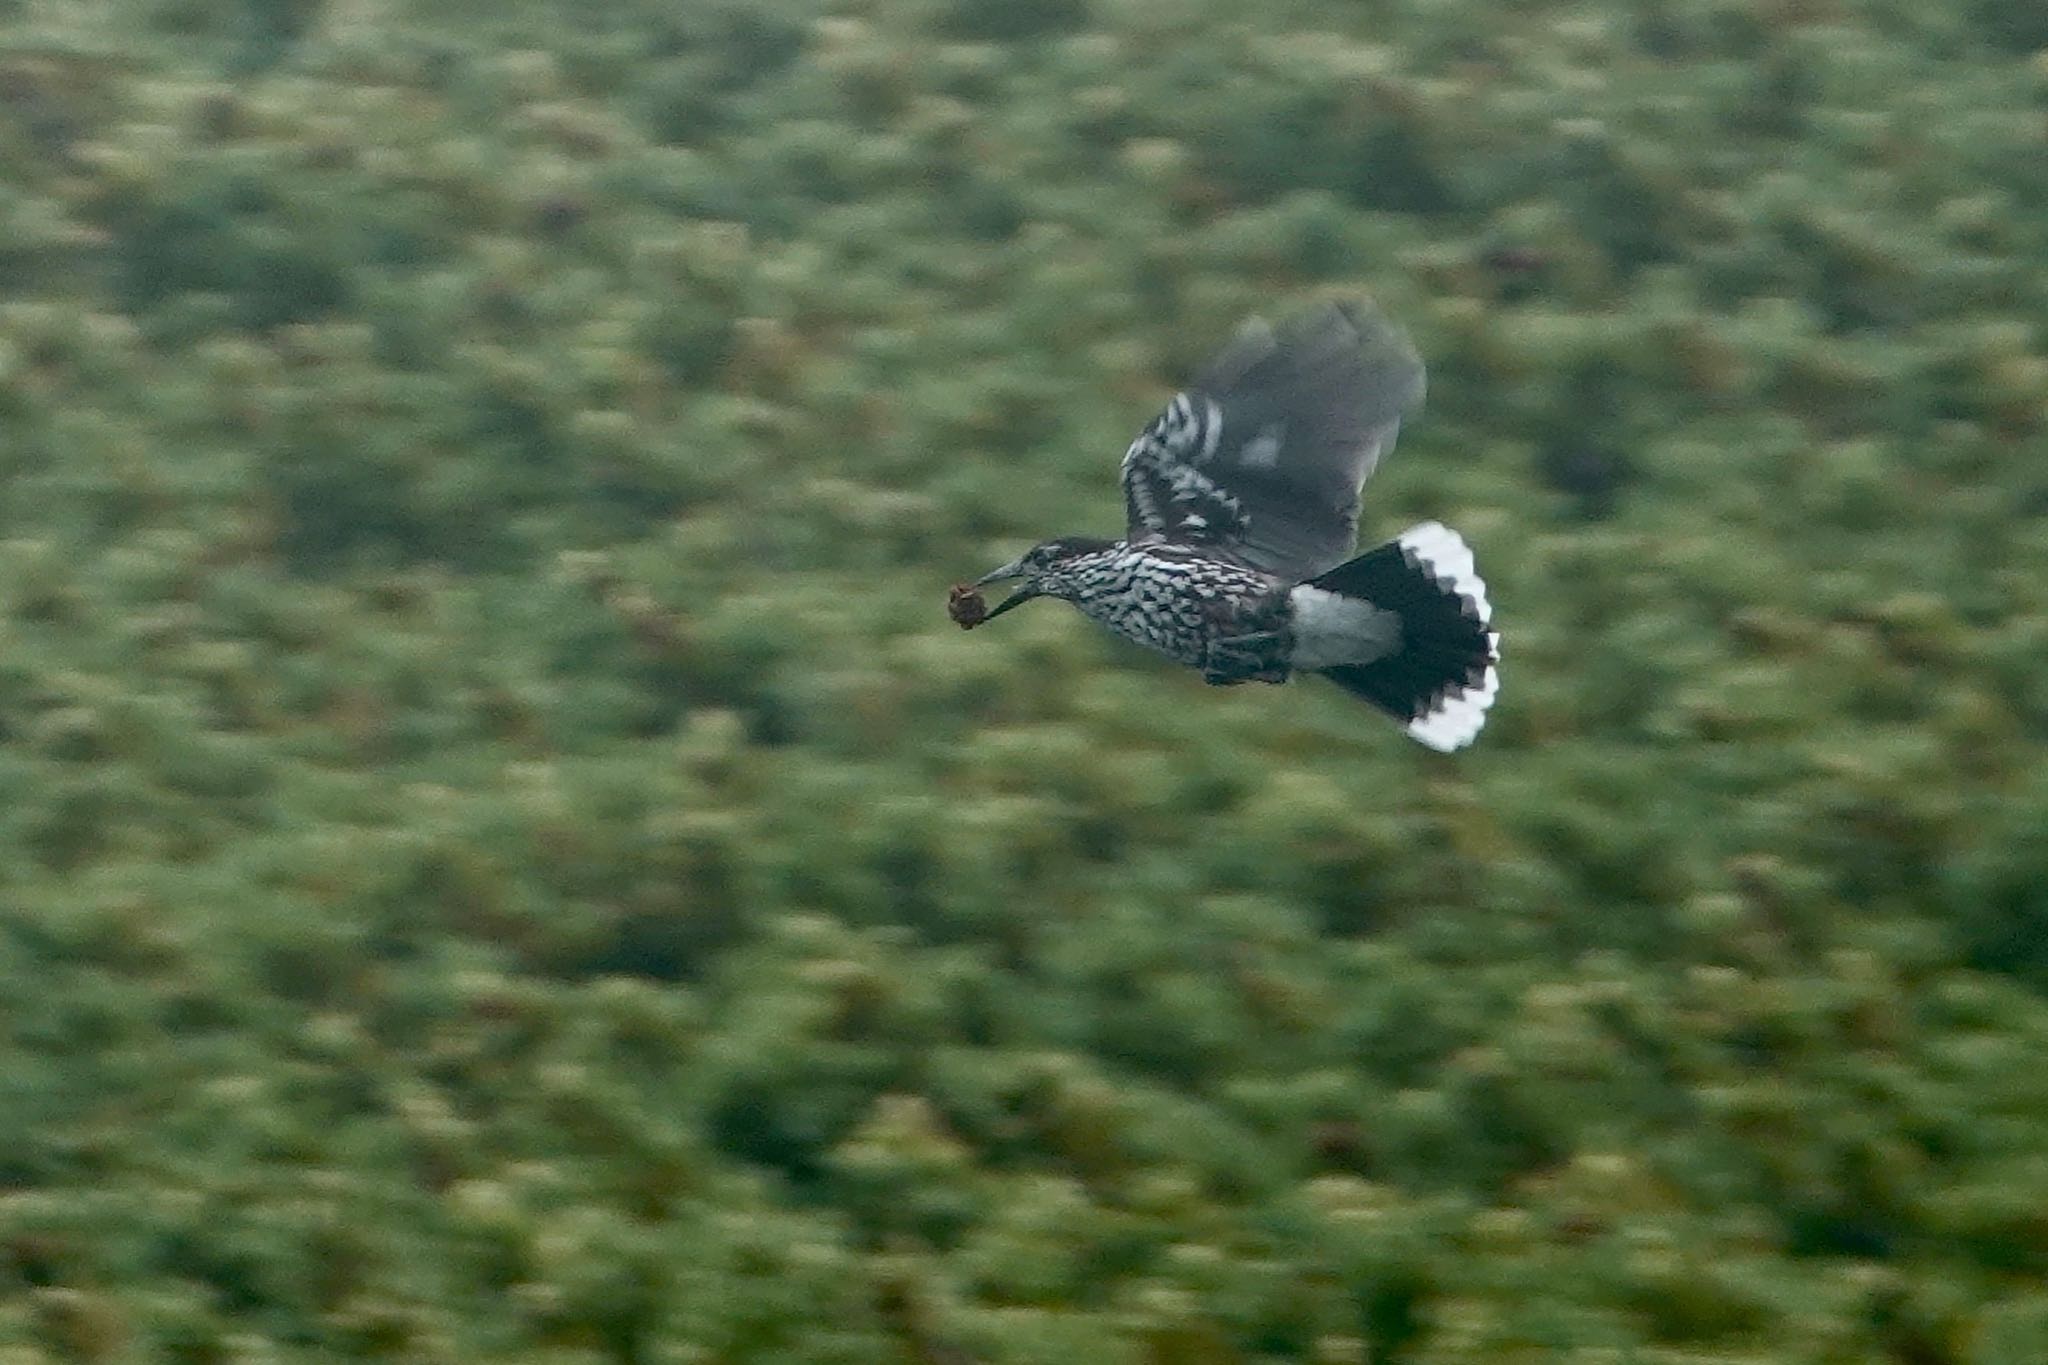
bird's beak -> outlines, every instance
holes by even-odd
[[[984,623],[1025,602],[1042,595],[1039,590],[1027,586],[1016,591],[988,611],[987,615],[982,619]]]
[[[979,587],[995,582],[1021,577],[1025,572],[1021,558],[988,573],[975,580],[974,586]]]
[[[1017,590],[990,610],[983,619],[984,623],[1032,598],[1042,595],[1037,589],[1027,586]],[[1023,560],[1019,559],[986,574],[976,580],[975,586],[980,587],[995,582],[1024,576]]]

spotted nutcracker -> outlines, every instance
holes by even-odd
[[[1252,320],[1131,444],[1120,466],[1129,528],[1121,541],[1069,536],[1044,542],[977,581],[1023,580],[1013,594],[982,616],[976,599],[961,624],[976,625],[1035,597],[1063,598],[1119,635],[1200,670],[1212,685],[1285,681],[1296,672],[1316,672],[1395,717],[1413,738],[1436,750],[1455,750],[1475,738],[1498,691],[1498,641],[1484,584],[1463,539],[1433,520],[1353,559],[1361,486],[1394,443],[1402,416],[1422,400],[1425,367],[1401,332],[1370,306],[1337,303],[1302,312],[1276,327]]]

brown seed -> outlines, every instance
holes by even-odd
[[[950,589],[948,603],[948,616],[963,629],[971,629],[985,621],[989,615],[986,601],[973,586],[966,584],[956,584]]]

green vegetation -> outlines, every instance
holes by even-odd
[[[0,1360],[217,1365],[372,1357],[437,1362],[1536,1365],[2035,1365],[2048,1358],[2048,76],[2039,8],[1981,0],[109,0],[0,7]],[[965,637],[944,619],[944,588],[1049,533],[1115,531],[1114,459],[1171,385],[1243,315],[1335,289],[1370,291],[1411,328],[1433,368],[1430,406],[1371,490],[1368,535],[1438,515],[1474,541],[1506,629],[1503,703],[1475,751],[1435,757],[1330,688],[1210,690],[1046,607]]]

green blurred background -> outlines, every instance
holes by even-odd
[[[326,1361],[851,1365],[1480,1365],[2041,1365],[2048,1346],[2048,8],[1984,0],[5,0],[0,48],[0,1363]],[[1367,536],[1439,516],[1474,543],[1505,629],[1503,698],[1477,748],[1442,759],[1330,688],[1212,690],[1048,607],[967,637],[944,619],[944,589],[1049,534],[1119,529],[1113,465],[1134,430],[1240,318],[1332,291],[1374,294],[1430,360],[1431,402],[1368,492]]]

